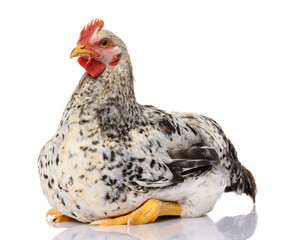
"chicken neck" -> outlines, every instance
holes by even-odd
[[[133,80],[132,68],[129,56],[125,53],[118,64],[114,67],[110,67],[103,72],[103,74],[96,78],[90,76],[84,75],[81,80],[76,89],[67,107],[73,108],[81,106],[79,120],[85,122],[95,118],[99,126],[100,132],[107,135],[107,137],[114,138],[120,138],[126,136],[129,131],[134,128],[137,124],[144,120],[142,114],[142,107],[136,102],[133,85],[134,78]]]

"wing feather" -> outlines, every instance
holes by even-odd
[[[219,164],[219,157],[215,150],[211,148],[205,147],[198,147],[194,146],[184,150],[175,151],[170,153],[170,156],[175,158],[172,163],[168,164],[162,163],[165,167],[169,169],[172,174],[169,175],[170,177],[160,179],[156,180],[150,179],[140,179],[135,182],[142,187],[155,188],[161,188],[171,186],[183,182],[186,178],[195,177],[195,178],[210,171],[214,165]],[[148,169],[148,171],[153,171],[152,169]]]

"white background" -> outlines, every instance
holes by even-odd
[[[51,239],[64,230],[48,226],[45,221],[45,212],[50,208],[40,188],[36,162],[41,148],[48,139],[55,133],[65,106],[75,87],[84,71],[74,59],[70,60],[70,51],[75,47],[81,28],[96,17],[105,21],[105,28],[117,34],[127,45],[134,69],[136,98],[140,103],[154,105],[162,109],[180,111],[189,111],[201,113],[213,118],[221,124],[225,132],[235,145],[241,162],[254,173],[258,186],[258,193],[256,207],[258,218],[257,227],[251,239],[282,239],[282,157],[283,115],[282,111],[283,49],[283,1],[241,1],[145,1],[29,1],[0,1],[1,45],[0,97],[1,171],[0,176],[1,226],[1,235],[9,234],[8,239]],[[252,208],[252,202],[248,197],[225,193],[209,216],[213,223],[223,217],[249,213]],[[196,225],[190,225],[191,230],[196,232],[195,239],[209,225],[201,224],[199,228],[191,229]],[[205,239],[212,239],[213,232],[208,231]],[[166,239],[157,234],[150,239]],[[178,224],[183,224],[188,228],[185,222],[179,220]],[[144,231],[154,231],[149,226]],[[165,231],[157,227],[157,232]],[[69,237],[59,239],[73,239]]]

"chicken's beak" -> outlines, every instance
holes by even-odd
[[[70,55],[70,58],[81,56],[85,56],[89,57],[90,55],[91,54],[97,57],[99,57],[99,54],[95,53],[97,52],[91,51],[86,49],[86,45],[77,45],[72,51]]]

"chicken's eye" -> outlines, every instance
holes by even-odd
[[[100,47],[105,48],[107,48],[109,44],[109,41],[106,39],[104,39],[100,41]]]

